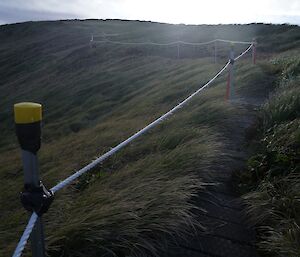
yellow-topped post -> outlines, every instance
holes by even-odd
[[[14,109],[15,123],[18,124],[27,124],[41,121],[42,119],[42,105],[37,103],[27,102],[21,102],[23,103],[18,103],[14,105]]]
[[[16,129],[16,133],[22,150],[28,151],[32,153],[32,154],[36,154],[40,147],[41,137],[41,131],[42,109],[42,105],[37,103],[25,102],[21,102],[23,103],[18,103],[14,105],[14,114]]]
[[[26,210],[37,213],[39,217],[31,234],[31,241],[32,257],[45,257],[45,253],[44,236],[42,218],[40,213],[43,206],[43,198],[47,197],[44,192],[42,184],[39,177],[38,162],[37,153],[40,148],[41,142],[41,132],[42,110],[42,105],[37,103],[25,102],[14,104],[14,114],[16,133],[22,152],[22,156],[24,175],[24,189],[21,195],[21,202]]]

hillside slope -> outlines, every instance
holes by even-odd
[[[188,26],[117,20],[101,21],[89,20],[28,23],[0,26],[0,85],[1,95],[0,110],[1,126],[0,147],[1,218],[0,227],[0,256],[11,254],[27,220],[18,199],[18,193],[22,187],[23,178],[18,146],[13,132],[12,105],[20,101],[34,101],[42,103],[44,107],[43,144],[39,157],[43,182],[50,187],[99,155],[123,140],[172,107],[191,93],[215,74],[227,60],[228,45],[220,46],[220,57],[218,65],[213,63],[213,47],[181,49],[181,58],[177,58],[177,48],[136,47],[100,44],[95,48],[90,48],[89,43],[91,33],[101,41],[104,32],[110,34],[111,39],[129,42],[168,42],[176,40],[203,42],[217,38],[251,41],[254,36],[259,42],[260,64],[254,68],[247,57],[236,66],[237,93],[256,99],[258,87],[263,97],[270,88],[275,75],[267,69],[269,57],[299,46],[299,28],[295,26],[274,26],[261,24],[217,26]],[[197,222],[193,214],[192,197],[207,186],[205,182],[213,166],[228,158],[224,153],[229,145],[227,135],[232,129],[232,120],[237,119],[245,112],[244,107],[238,108],[224,101],[225,89],[225,76],[221,76],[214,85],[172,118],[118,154],[59,194],[45,219],[47,240],[50,256],[98,256],[102,254],[123,256],[128,255],[153,255],[165,248],[176,235],[180,237],[190,233],[195,226],[205,230],[204,222]]]

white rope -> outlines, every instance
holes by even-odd
[[[221,39],[217,39],[216,41],[228,43],[237,44],[248,44],[246,45],[250,44],[253,44],[253,42],[238,41],[225,40]]]
[[[20,257],[22,253],[30,235],[33,229],[38,217],[36,213],[33,213],[30,218],[26,227],[18,244],[14,252],[12,257]]]
[[[107,43],[123,45],[148,45],[163,46],[182,45],[190,45],[194,46],[207,45],[216,42],[223,42],[237,44],[252,44],[252,42],[233,41],[227,40],[217,39],[210,41],[197,43],[181,41],[176,41],[167,43],[163,43],[145,42],[128,42],[114,41],[110,40],[106,39],[108,40],[96,41],[95,40],[92,42],[99,43]]]
[[[172,46],[181,44],[182,45],[193,45],[195,46],[200,45],[204,45],[209,44],[215,42],[215,40],[207,42],[199,43],[193,43],[181,41],[177,41],[168,43],[164,43],[146,42],[125,42],[117,41],[107,40],[103,40],[101,41],[95,41],[93,42],[100,43],[107,43],[123,45],[147,45],[164,46]]]
[[[246,54],[253,46],[253,42],[247,49],[234,59],[234,61],[236,61]]]
[[[174,113],[176,111],[181,108],[196,95],[207,87],[217,78],[225,71],[230,63],[229,60],[222,69],[211,79],[204,85],[184,100],[174,107],[169,111],[136,133],[107,152],[86,166],[76,172],[50,189],[54,193],[60,190],[69,184],[80,176],[87,172],[112,155],[149,130],[159,124]],[[28,223],[16,248],[12,257],[20,257],[24,248],[33,229],[38,217],[36,213],[33,213],[30,218]],[[253,44],[252,44],[241,54],[235,58],[235,61],[242,57],[245,54],[252,48]]]
[[[61,182],[52,188],[50,190],[54,193],[66,186],[83,174],[90,170],[103,161],[115,153],[140,136],[153,127],[157,125],[171,115],[177,110],[182,107],[193,97],[204,89],[210,84],[226,69],[229,64],[229,61],[212,79],[199,89],[188,97],[183,101],[166,113],[145,127],[136,133],[107,152],[89,164]]]

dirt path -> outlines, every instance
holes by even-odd
[[[239,196],[234,190],[232,179],[232,172],[243,167],[248,155],[246,145],[246,130],[255,122],[256,118],[255,109],[263,102],[263,98],[258,100],[242,98],[231,103],[237,108],[242,109],[242,115],[233,119],[230,127],[226,128],[225,135],[228,141],[226,146],[229,150],[226,154],[225,158],[221,158],[208,172],[213,175],[206,177],[205,182],[218,184],[214,185],[208,186],[205,192],[200,192],[194,200],[196,206],[204,209],[208,212],[204,214],[202,210],[196,211],[195,213],[199,221],[207,225],[207,232],[200,231],[186,241],[181,242],[175,247],[169,250],[165,256],[172,257],[258,257],[255,246],[255,232],[247,223],[242,202]]]

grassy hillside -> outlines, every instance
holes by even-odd
[[[20,205],[17,194],[22,189],[23,179],[19,150],[14,134],[12,107],[14,103],[21,101],[37,101],[44,105],[43,144],[39,154],[41,175],[44,183],[50,187],[123,140],[172,107],[213,76],[225,64],[228,46],[219,45],[221,57],[218,64],[213,64],[212,47],[181,49],[181,58],[177,59],[177,48],[129,47],[114,45],[97,45],[94,49],[88,45],[91,33],[101,41],[103,32],[114,34],[110,39],[131,42],[167,42],[178,40],[202,42],[217,38],[251,41],[254,36],[259,42],[261,60],[257,66],[252,66],[249,57],[239,62],[236,68],[237,90],[239,96],[246,95],[256,97],[258,88],[262,95],[268,91],[277,75],[267,58],[300,45],[299,28],[295,26],[274,26],[261,24],[217,26],[190,26],[114,20],[102,21],[89,20],[28,23],[0,26],[0,87],[1,91],[0,112],[1,125],[0,146],[0,207],[0,255],[6,256],[11,254],[28,218]],[[241,118],[246,109],[224,102],[226,76],[222,76],[213,86],[166,122],[146,135],[58,194],[50,211],[45,216],[48,251],[51,256],[66,256],[133,255],[154,254],[164,248],[176,237],[182,237],[196,226],[205,229],[205,224],[195,223],[192,213],[193,205],[191,198],[199,190],[205,190],[205,178],[221,159],[230,157],[225,154],[228,143],[227,136],[232,130],[232,120]]]

